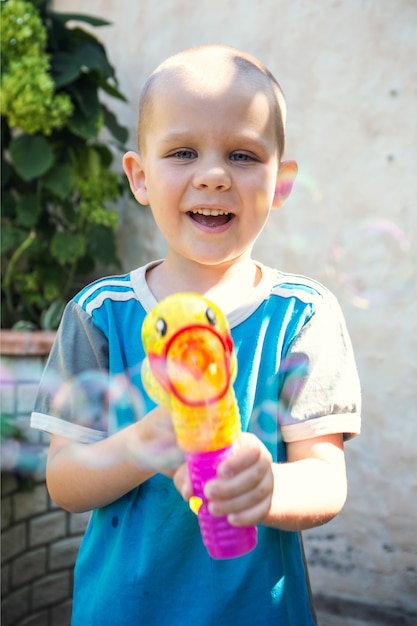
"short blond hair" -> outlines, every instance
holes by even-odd
[[[279,84],[271,72],[256,58],[238,49],[228,46],[213,44],[189,48],[170,57],[163,62],[151,73],[146,81],[141,93],[139,105],[139,117],[137,138],[139,151],[144,152],[146,130],[150,123],[150,116],[152,109],[152,98],[155,86],[162,74],[169,69],[181,68],[186,70],[188,66],[198,65],[198,59],[203,56],[206,60],[211,54],[218,59],[222,58],[224,62],[234,63],[237,69],[246,76],[251,72],[255,72],[257,77],[264,81],[266,94],[270,101],[273,114],[279,157],[282,158],[285,150],[285,132],[286,106],[283,92]]]

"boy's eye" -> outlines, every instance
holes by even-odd
[[[195,154],[193,151],[185,149],[181,149],[183,150],[177,150],[176,152],[172,153],[172,156],[179,159],[190,159],[194,158]]]
[[[233,161],[245,163],[254,159],[251,156],[246,153],[240,152],[236,152],[231,154],[230,159]]]

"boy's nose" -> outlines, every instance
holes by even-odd
[[[231,177],[227,170],[227,168],[219,164],[215,164],[207,165],[201,164],[201,166],[195,173],[193,181],[194,186],[199,189],[204,189],[221,191],[229,189],[231,185]]]

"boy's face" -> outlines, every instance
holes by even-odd
[[[250,255],[253,244],[263,228],[271,209],[279,205],[275,195],[279,158],[271,104],[260,81],[255,81],[250,75],[247,81],[244,74],[222,71],[212,77],[168,74],[153,87],[144,149],[141,155],[131,156],[130,167],[125,168],[137,200],[142,204],[150,204],[155,220],[168,245],[168,258],[173,255],[205,265],[229,264]]]

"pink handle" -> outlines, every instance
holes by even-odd
[[[202,498],[202,504],[198,513],[198,518],[203,541],[210,556],[216,559],[229,559],[244,555],[256,547],[257,541],[257,531],[256,526],[250,527],[236,527],[229,524],[226,516],[214,516],[209,513],[207,506],[208,502],[204,494],[204,488],[206,483],[217,476],[217,468],[222,460],[234,453],[234,445],[214,451],[187,454],[187,461],[195,496]]]

